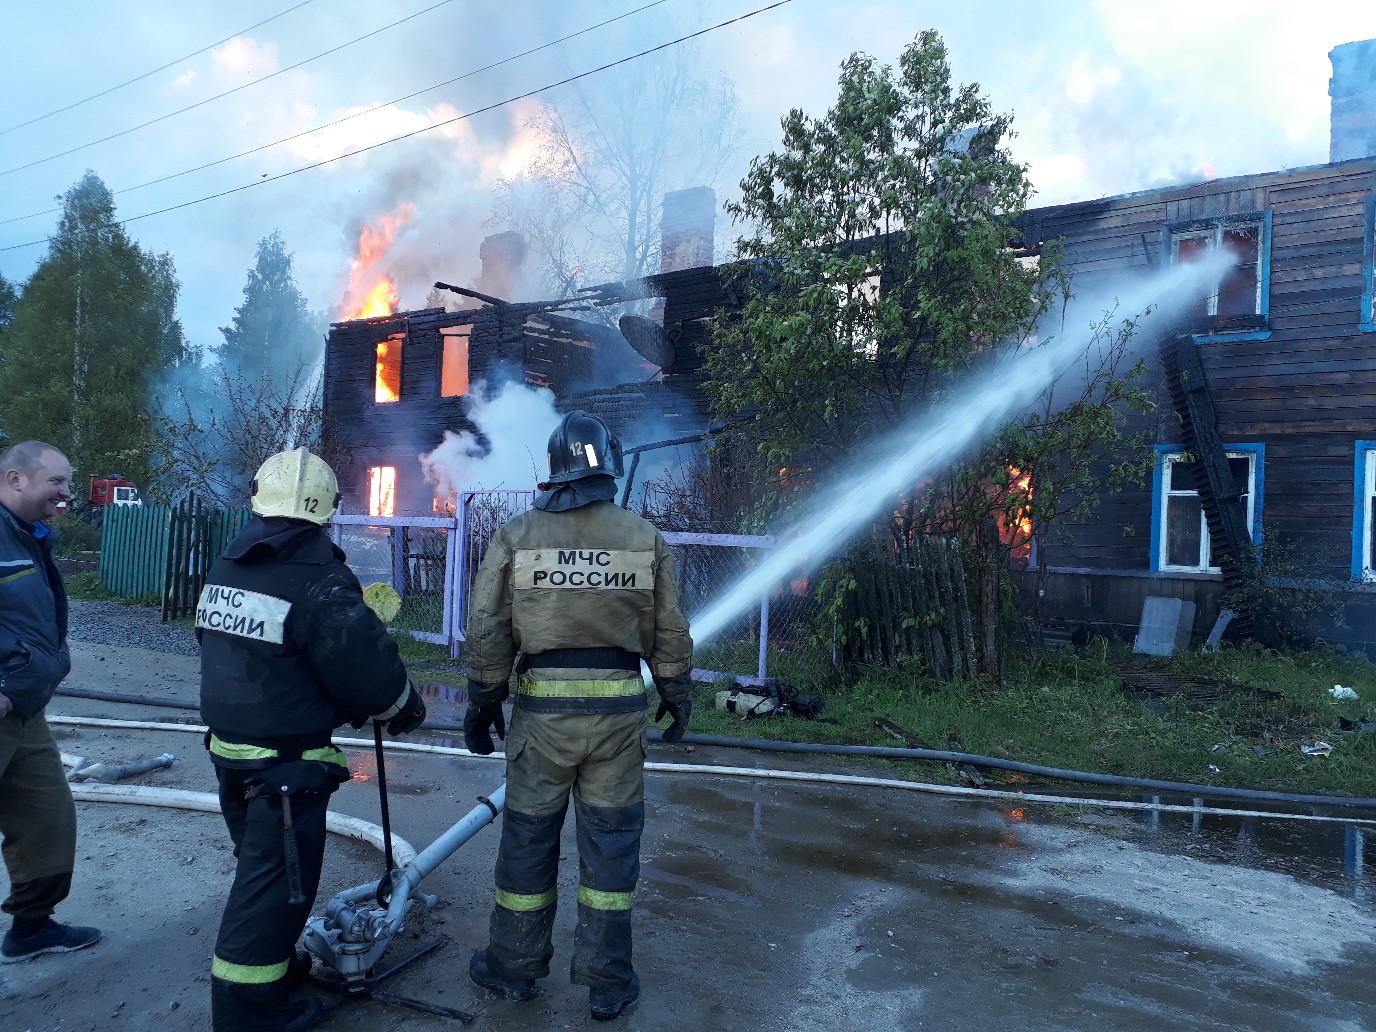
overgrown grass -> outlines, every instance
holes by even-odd
[[[137,598],[127,598],[113,593],[101,586],[98,571],[89,571],[64,577],[66,592],[70,598],[98,601],[114,601],[124,605],[135,606],[157,606],[161,603],[156,593],[150,593]]]
[[[1335,793],[1376,797],[1376,733],[1342,732],[1338,719],[1376,718],[1376,665],[1331,649],[1281,655],[1249,648],[1227,649],[1209,657],[1193,654],[1151,666],[1228,682],[1203,700],[1184,695],[1161,701],[1126,695],[1114,666],[1143,665],[1142,659],[1100,644],[1083,656],[1067,650],[1038,657],[1010,655],[1002,686],[936,683],[923,678],[876,670],[845,686],[832,673],[826,656],[802,650],[770,657],[770,674],[804,691],[822,691],[827,697],[826,722],[769,717],[746,720],[714,709],[715,690],[701,686],[696,693],[692,731],[708,734],[844,744],[903,745],[873,723],[883,716],[937,749],[950,749],[1058,767],[1165,780],[1310,793]],[[756,669],[753,654],[742,645],[701,649],[696,665],[737,672]],[[940,765],[903,765],[930,779],[954,780],[956,775]],[[1329,758],[1307,757],[1300,749],[1320,739],[1334,746]],[[1356,689],[1361,701],[1336,701],[1328,692],[1336,683]],[[992,781],[1009,777],[995,770]],[[1252,688],[1277,693],[1275,699]]]

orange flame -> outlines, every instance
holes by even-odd
[[[387,255],[401,229],[414,219],[414,206],[403,201],[392,213],[382,216],[372,223],[364,225],[360,231],[356,255],[350,264],[349,280],[341,307],[344,319],[357,319],[391,314],[398,309],[399,299],[391,276],[377,271],[377,266]]]

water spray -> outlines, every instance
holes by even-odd
[[[829,555],[899,492],[945,467],[996,429],[1001,422],[1029,404],[1067,372],[1099,340],[1112,321],[1112,305],[1104,316],[1018,355],[979,382],[905,425],[859,464],[864,470],[835,484],[817,496],[807,516],[779,538],[787,542],[693,619],[691,632],[698,645],[712,638],[733,620],[757,604],[762,593],[813,557]],[[1231,256],[1221,254],[1146,277],[1116,299],[1116,308],[1132,315],[1148,312],[1170,323],[1196,301],[1208,286],[1219,281],[1234,262]],[[1097,304],[1080,303],[1073,310],[1104,312]]]

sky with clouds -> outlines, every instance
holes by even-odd
[[[521,170],[532,146],[525,126],[539,103],[560,104],[569,86],[502,104],[568,77],[764,6],[771,0],[672,0],[514,61],[505,59],[641,7],[649,0],[504,0],[500,3],[471,0],[242,0],[238,3],[70,0],[62,5],[10,0],[0,5],[0,97],[0,275],[22,282],[42,258],[56,221],[54,200],[92,169],[115,191],[118,216],[146,250],[171,253],[183,288],[179,313],[192,343],[215,348],[237,305],[259,240],[280,229],[312,308],[337,315],[361,227],[412,205],[389,260],[404,307],[419,307],[433,280],[472,283],[478,274],[478,242],[490,231],[495,184]],[[1057,203],[1205,179],[1323,163],[1328,157],[1330,50],[1339,43],[1376,37],[1376,3],[1360,2],[1064,0],[946,3],[795,0],[699,38],[697,51],[704,76],[734,81],[745,133],[738,161],[715,185],[727,194],[753,156],[777,146],[779,119],[793,106],[820,115],[834,99],[838,65],[856,49],[889,63],[925,27],[939,30],[948,45],[955,80],[979,83],[996,110],[1014,115],[1014,154],[1029,165],[1037,204]],[[409,132],[402,142],[366,149]]]

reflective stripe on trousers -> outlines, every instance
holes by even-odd
[[[580,868],[577,927],[571,970],[572,981],[598,989],[619,990],[631,982],[631,911],[639,867],[639,845],[644,822],[643,780],[645,709],[627,713],[539,713],[517,707],[507,741],[508,793],[496,871],[496,902],[491,921],[487,963],[494,974],[506,980],[537,979],[548,975],[556,901],[560,834],[571,795],[574,801]]]
[[[290,904],[282,821],[281,796],[265,791],[246,801],[244,794],[250,780],[260,778],[263,772],[217,767],[221,806],[238,863],[219,929],[211,971],[211,1005],[213,1032],[279,1032],[290,1009],[285,979],[294,950],[313,905],[323,862],[329,792],[297,792],[291,798],[304,903]]]

